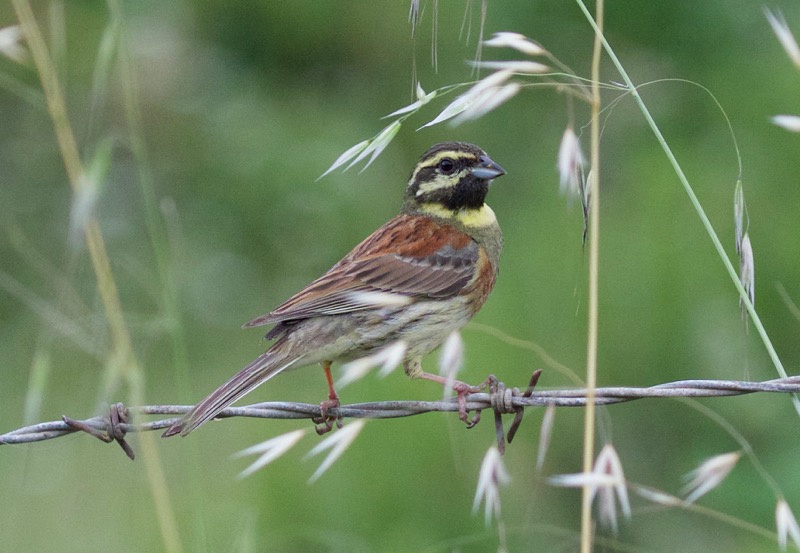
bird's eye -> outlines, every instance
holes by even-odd
[[[448,158],[444,158],[439,162],[438,167],[442,173],[447,175],[452,174],[455,170],[456,166],[453,160]]]

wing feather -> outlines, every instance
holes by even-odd
[[[271,312],[246,323],[245,328],[324,315],[348,313],[377,307],[372,293],[397,295],[412,301],[424,298],[444,298],[457,295],[472,282],[479,270],[479,262],[482,257],[479,245],[467,235],[453,227],[425,217],[400,215],[373,233],[325,274]]]

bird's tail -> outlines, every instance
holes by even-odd
[[[201,425],[217,416],[220,412],[258,386],[292,365],[300,359],[296,356],[277,351],[273,348],[261,355],[253,361],[196,405],[182,418],[171,426],[161,436],[168,437],[178,434],[185,436]]]

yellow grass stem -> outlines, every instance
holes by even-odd
[[[601,109],[600,86],[600,61],[603,47],[602,38],[604,13],[604,0],[597,0],[595,17],[597,24],[593,48],[591,86],[592,107],[590,156],[589,241],[589,279],[586,377],[587,401],[584,416],[583,460],[582,469],[584,473],[591,473],[594,456],[595,415],[595,406],[594,402],[597,377],[599,251],[600,188],[599,184],[600,164],[599,148],[600,132],[600,121],[599,114]],[[592,493],[590,484],[585,483],[582,490],[581,521],[581,553],[590,553],[592,549],[593,525],[591,510]]]
[[[111,380],[112,384],[123,377],[130,388],[131,402],[137,405],[143,399],[144,376],[133,349],[99,222],[91,215],[84,224],[84,237],[97,280],[99,292],[112,338],[112,346],[106,369],[112,371]],[[87,183],[77,143],[69,121],[66,105],[57,72],[30,4],[27,0],[13,0],[13,5],[41,81],[47,107],[53,123],[55,133],[70,185],[75,195],[82,194]],[[179,537],[176,521],[166,486],[166,480],[153,436],[143,436],[141,443],[145,465],[166,552],[179,553],[183,550]]]

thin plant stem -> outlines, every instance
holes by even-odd
[[[679,398],[678,400],[696,410],[717,424],[731,436],[741,447],[743,452],[750,461],[756,471],[764,481],[771,489],[776,498],[781,498],[783,495],[778,484],[756,455],[750,442],[725,418],[705,405],[696,400],[689,398]]]
[[[31,52],[32,57],[40,77],[48,111],[53,122],[54,130],[69,181],[74,194],[82,194],[86,185],[85,174],[76,140],[69,121],[65,102],[55,67],[49,55],[46,44],[33,14],[30,4],[23,0],[14,0],[13,4]],[[134,365],[126,361],[131,357],[132,349],[129,334],[124,320],[116,286],[99,224],[94,217],[89,217],[84,226],[84,237],[98,283],[98,288],[111,332],[116,359],[120,361],[115,370],[131,371]]]
[[[590,153],[591,167],[589,187],[590,192],[589,201],[590,224],[589,237],[589,276],[586,378],[587,402],[584,414],[583,473],[591,473],[594,456],[595,415],[595,392],[597,377],[599,266],[599,231],[600,199],[599,170],[600,158],[599,154],[601,98],[600,93],[600,62],[602,51],[602,33],[604,13],[604,0],[598,0],[596,6],[596,16],[598,24],[595,29],[592,63],[591,108],[592,112]],[[592,491],[591,485],[587,482],[582,490],[581,527],[581,553],[591,553],[593,528],[591,513]]]
[[[623,79],[629,91],[644,117],[673,168],[690,200],[729,276],[759,335],[776,370],[781,377],[787,377],[785,369],[751,301],[740,280],[737,272],[726,253],[719,238],[680,165],[640,95],[638,90],[610,45],[603,36],[598,25],[592,17],[582,0],[576,0],[583,13],[598,35],[606,52]],[[800,415],[800,399],[796,396],[792,396],[793,406]]]
[[[129,385],[132,402],[140,403],[144,394],[144,375],[134,352],[100,226],[96,218],[90,216],[84,224],[84,236],[97,281],[98,289],[112,338],[112,348],[107,361],[107,378],[112,383],[122,379]],[[87,182],[76,139],[69,121],[65,100],[55,66],[30,4],[27,0],[13,0],[13,5],[21,26],[42,84],[43,92],[69,182],[75,195],[84,194]],[[154,438],[149,436],[141,441],[148,479],[156,508],[165,548],[169,553],[179,553],[183,550],[177,530],[177,525],[167,490],[166,482]]]
[[[158,201],[142,125],[137,78],[129,52],[127,27],[124,22],[122,7],[119,0],[107,0],[114,22],[119,26],[119,65],[123,89],[122,95],[128,129],[128,138],[132,154],[136,160],[137,173],[144,204],[145,222],[158,271],[161,294],[161,302],[169,322],[168,328],[173,344],[173,359],[179,388],[183,394],[190,391],[190,381],[188,367],[188,353],[174,278],[170,278],[169,253],[169,243],[162,221],[159,217]]]
[[[130,52],[128,30],[120,0],[107,0],[112,22],[118,29],[118,62],[122,91],[122,96],[131,152],[135,158],[138,181],[143,200],[145,222],[159,277],[159,286],[162,308],[169,323],[167,327],[171,339],[172,362],[181,401],[189,401],[188,395],[191,391],[189,372],[188,349],[185,331],[181,315],[175,277],[176,271],[171,270],[169,237],[162,219],[142,123],[137,76]],[[186,466],[191,476],[193,503],[198,507],[206,504],[205,487],[196,484],[203,481],[201,472],[202,454],[200,442],[193,442],[193,452]],[[205,517],[198,516],[195,548],[200,551],[208,551]],[[164,482],[163,471],[148,471],[155,494],[168,489]],[[173,523],[170,532],[177,532],[177,528]],[[168,501],[168,496],[161,499],[161,504]],[[171,517],[171,513],[165,509],[167,517]]]

